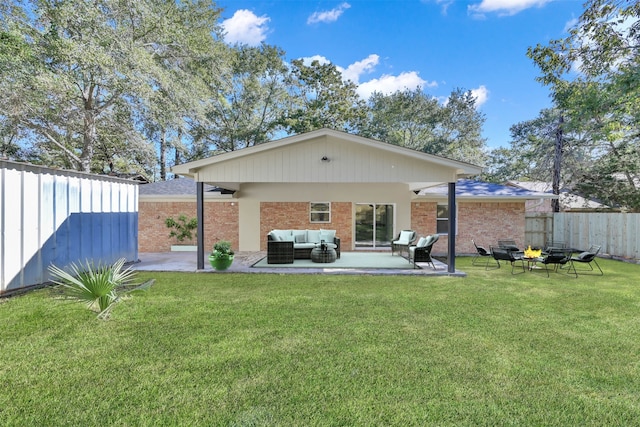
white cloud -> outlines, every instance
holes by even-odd
[[[483,0],[478,4],[468,6],[468,11],[473,15],[481,17],[486,13],[491,13],[496,12],[500,15],[514,15],[526,9],[534,7],[541,7],[552,0]]]
[[[338,67],[339,71],[342,73],[344,80],[349,80],[358,85],[361,74],[372,72],[375,68],[375,67],[379,62],[379,56],[375,54],[371,54],[366,58],[361,61],[358,61],[350,65],[345,69]]]
[[[335,8],[328,11],[319,12],[315,12],[307,19],[307,24],[322,23],[328,23],[335,22],[345,11],[351,7],[348,3],[344,2]]]
[[[412,90],[417,88],[436,87],[439,85],[435,82],[428,82],[421,78],[417,71],[404,72],[396,76],[387,74],[383,75],[379,78],[373,79],[366,82],[360,83],[362,75],[373,72],[380,59],[379,55],[375,54],[370,54],[367,58],[357,61],[345,68],[338,66],[335,67],[342,75],[344,81],[349,80],[358,85],[357,92],[361,98],[368,99],[373,92],[379,92],[385,94],[391,94],[397,91],[402,91],[407,89]],[[318,61],[321,64],[327,64],[332,62],[325,57],[320,55],[314,55],[314,56],[302,58],[304,64],[308,66],[314,61]]]
[[[328,64],[332,62],[331,61],[325,57],[320,55],[313,55],[315,56],[299,58],[303,60],[303,64],[306,66],[310,66],[311,65],[313,61],[317,61],[322,65]]]
[[[231,18],[224,20],[221,24],[225,32],[225,41],[231,44],[235,43],[246,44],[252,46],[257,46],[266,39],[266,34],[268,30],[267,22],[271,19],[266,16],[259,17],[249,10],[244,9],[237,10]]]
[[[390,94],[398,91],[402,91],[408,89],[412,90],[421,87],[436,87],[438,83],[432,82],[430,83],[422,79],[415,70],[410,72],[404,72],[397,76],[389,75],[384,75],[378,79],[373,79],[367,82],[360,84],[357,90],[358,94],[364,99],[368,99],[373,92],[379,92],[385,94]]]
[[[489,97],[489,90],[483,85],[482,85],[477,88],[471,90],[471,94],[476,100],[476,101],[475,105],[477,109],[479,107],[488,101]]]

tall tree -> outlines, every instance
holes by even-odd
[[[49,153],[49,161],[60,159],[56,164],[86,171],[102,171],[104,159],[98,159],[98,152],[108,156],[118,155],[117,143],[144,150],[145,145],[138,122],[159,98],[154,96],[157,90],[168,89],[172,99],[189,99],[179,94],[194,86],[189,73],[178,71],[195,58],[201,60],[215,52],[218,11],[210,1],[200,0],[169,2],[158,0],[135,1],[103,0],[92,2],[73,0],[62,2],[54,0],[24,1],[24,6],[5,13],[3,18],[10,22],[9,27],[19,32],[21,39],[30,49],[29,60],[22,61],[7,79],[4,75],[2,85],[22,95],[21,124],[32,131],[45,154]],[[25,71],[34,62],[37,68],[27,79]],[[1,41],[0,52],[5,52],[12,46]],[[191,103],[199,103],[199,99],[191,97]]]
[[[382,140],[386,142],[433,154],[478,164],[484,163],[484,150],[485,140],[480,136],[484,117],[475,107],[475,100],[471,94],[460,89],[454,90],[445,105],[441,105],[437,99],[428,95],[420,88],[398,91],[388,95],[375,93],[370,97],[368,106],[369,114],[367,122],[359,132],[365,136]]]
[[[495,182],[502,182],[506,180],[523,180],[552,182],[555,162],[561,159],[563,163],[565,172],[563,179],[559,181],[557,192],[572,180],[572,172],[592,164],[590,146],[584,142],[589,140],[588,132],[578,126],[580,121],[573,122],[570,116],[563,124],[562,146],[558,146],[558,119],[561,115],[558,109],[546,109],[541,111],[537,118],[512,125],[510,129],[511,139],[509,149],[498,149],[491,152],[485,173],[485,179]],[[556,155],[558,150],[562,151],[560,156]]]
[[[233,151],[270,141],[281,128],[280,120],[288,98],[285,82],[288,71],[283,57],[285,53],[279,48],[264,44],[258,47],[239,45],[229,48],[228,53],[230,59],[229,66],[220,73],[220,80],[210,87],[211,98],[208,100],[205,118],[193,124],[196,141],[196,156],[206,155],[211,151]]]
[[[373,93],[369,99],[369,109],[370,113],[367,124],[361,132],[363,135],[381,140],[392,144],[427,152],[439,151],[440,147],[436,147],[437,129],[444,119],[443,109],[435,98],[424,93],[420,87],[412,90],[397,91],[388,95],[377,92]]]
[[[356,92],[357,86],[350,81],[344,81],[340,72],[333,63],[321,63],[315,59],[307,66],[302,59],[292,60],[290,75],[287,83],[291,93],[291,102],[281,121],[288,133],[302,133],[321,128],[328,128],[346,131],[356,131],[363,122],[366,114],[365,104]]]
[[[542,75],[538,80],[551,88],[554,101],[565,117],[573,116],[571,121],[589,129],[590,141],[594,158],[594,167],[586,168],[576,174],[576,187],[583,191],[585,195],[611,201],[633,210],[640,210],[640,206],[635,201],[640,190],[640,179],[637,157],[632,156],[639,151],[638,124],[640,96],[640,6],[638,2],[604,0],[591,0],[586,3],[584,12],[567,38],[552,41],[546,46],[538,45],[528,50],[528,54],[541,69]],[[597,185],[614,180],[618,185]],[[624,199],[620,199],[619,194],[630,195]],[[597,171],[604,175],[593,175]]]

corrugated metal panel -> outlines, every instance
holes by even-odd
[[[591,245],[601,245],[601,253],[613,256],[638,260],[640,256],[640,214],[636,213],[567,213],[554,213],[554,240],[564,241],[574,248],[587,250]]]
[[[0,222],[2,229],[0,240],[0,293],[6,292],[43,283],[49,280],[48,266],[52,264],[62,267],[89,259],[95,262],[111,263],[123,257],[129,261],[137,261],[137,206],[138,188],[135,182],[68,171],[63,171],[12,162],[0,161]]]

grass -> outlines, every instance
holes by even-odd
[[[507,268],[489,271],[470,265],[470,258],[459,258],[456,266],[469,274],[465,279],[448,277],[141,273],[139,279],[157,279],[151,291],[118,304],[109,321],[100,321],[83,306],[55,298],[55,292],[47,289],[0,301],[0,387],[0,425],[126,425],[157,426],[198,425],[260,426],[449,425],[637,425],[640,414],[640,266],[602,259],[605,275],[572,277],[534,272],[512,276]]]

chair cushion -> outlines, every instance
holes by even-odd
[[[581,252],[576,258],[576,259],[581,260],[592,258],[595,255],[591,252]]]
[[[408,244],[413,236],[413,232],[411,231],[401,231],[401,233],[399,239],[393,243],[402,244]]]
[[[438,238],[438,236],[436,235],[430,235],[426,237],[426,241],[424,246],[429,246],[436,242]]]
[[[426,246],[427,242],[427,238],[425,237],[421,237],[418,241],[416,246],[418,247],[422,247]]]

